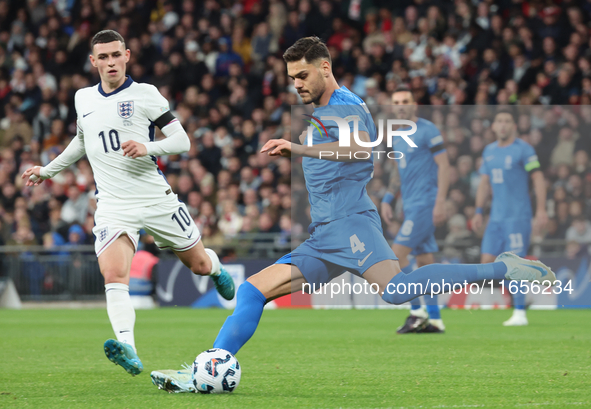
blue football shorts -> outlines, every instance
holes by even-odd
[[[394,243],[408,247],[412,249],[411,254],[418,255],[429,253],[436,253],[438,248],[434,234],[435,228],[433,221],[433,205],[409,210],[404,212],[404,221],[394,241]]]
[[[385,260],[398,260],[384,237],[379,216],[376,210],[369,210],[316,226],[309,238],[290,253],[277,260],[275,264],[291,264],[296,266],[302,273],[307,282],[318,288],[347,271],[360,276],[372,265]]]
[[[525,257],[529,248],[531,231],[531,222],[528,218],[524,220],[496,221],[489,221],[482,240],[481,249],[482,254],[490,254],[496,256],[506,251],[511,251],[521,257]]]

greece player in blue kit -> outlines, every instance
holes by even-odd
[[[449,265],[433,264],[422,267],[408,274],[402,274],[396,257],[384,237],[376,207],[367,195],[366,186],[373,171],[371,147],[366,146],[377,137],[375,127],[363,101],[344,87],[339,87],[332,73],[330,54],[325,44],[316,37],[306,37],[299,40],[284,53],[288,74],[305,104],[313,104],[315,112],[324,117],[340,112],[345,106],[350,108],[347,117],[359,125],[358,141],[353,134],[342,135],[331,130],[324,136],[313,134],[315,145],[298,144],[282,139],[269,140],[261,150],[272,156],[303,157],[303,168],[311,206],[312,223],[309,229],[311,237],[291,253],[248,279],[239,288],[236,295],[236,306],[232,315],[227,318],[212,346],[236,354],[255,332],[261,318],[264,305],[273,299],[302,290],[305,283],[318,288],[345,271],[361,276],[376,288],[384,301],[394,304],[401,304],[430,291],[427,284],[435,282],[447,285],[494,279],[513,278],[533,280],[545,277],[554,282],[555,274],[541,263],[524,260],[514,255],[501,255],[496,262],[485,265]],[[156,371],[151,374],[154,385],[171,392],[195,392],[190,370]],[[405,291],[412,285],[416,291]]]
[[[492,201],[489,220],[481,245],[481,263],[489,263],[495,260],[496,256],[506,251],[510,251],[522,257],[526,256],[530,242],[532,211],[529,193],[529,174],[532,179],[537,202],[535,221],[542,228],[547,222],[547,214],[545,209],[546,189],[544,178],[534,149],[524,141],[516,137],[516,125],[512,112],[506,109],[497,112],[491,127],[497,139],[483,150],[483,161],[479,172],[481,176],[476,198],[476,212],[472,224],[475,231],[483,226],[483,207],[492,186]],[[509,320],[504,322],[505,326],[528,325],[525,310],[525,294],[518,293],[513,295],[514,311],[513,315]]]
[[[435,225],[445,221],[445,210],[444,206],[449,186],[449,162],[441,133],[433,123],[422,118],[417,118],[415,113],[417,105],[409,88],[401,85],[392,95],[395,116],[400,119],[409,119],[417,124],[417,132],[410,137],[418,147],[412,147],[399,138],[395,139],[393,149],[404,154],[394,167],[388,190],[381,203],[381,216],[388,224],[392,218],[392,209],[390,204],[400,188],[403,202],[404,221],[396,237],[392,248],[399,259],[399,263],[403,273],[408,274],[414,268],[408,259],[409,254],[414,255],[418,267],[434,263],[433,253],[439,251],[434,235]],[[422,310],[419,297],[411,300],[411,312],[404,324],[398,328],[397,333],[441,333],[445,331],[436,296],[424,297],[427,311]]]

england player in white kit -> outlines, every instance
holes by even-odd
[[[134,338],[135,313],[129,295],[129,275],[132,257],[137,249],[140,228],[144,229],[155,238],[156,244],[161,248],[172,249],[182,262],[196,275],[211,275],[219,293],[226,299],[233,299],[235,290],[233,280],[221,265],[215,252],[203,246],[200,233],[184,203],[180,202],[158,167],[155,156],[177,154],[189,151],[190,145],[189,138],[179,122],[170,112],[168,102],[153,85],[135,83],[124,71],[131,55],[120,34],[109,29],[98,33],[92,39],[90,61],[98,70],[101,80],[98,85],[78,90],[75,96],[75,106],[77,114],[77,133],[63,153],[45,167],[36,166],[25,171],[22,177],[27,179],[27,186],[37,185],[68,167],[86,155],[93,170],[97,191],[97,209],[95,215],[95,248],[101,272],[105,280],[108,315],[117,338],[106,341],[104,347],[107,357],[134,376],[144,369],[137,355]],[[160,141],[154,141],[155,126],[159,127],[166,138]]]

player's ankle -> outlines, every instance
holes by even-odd
[[[207,273],[204,275],[210,275],[215,276],[220,274],[221,272],[221,266],[220,261],[217,255],[213,250],[206,248],[205,251],[211,261],[211,267]]]
[[[521,318],[525,318],[526,316],[526,311],[525,309],[521,309],[516,308],[513,312],[513,317]]]
[[[415,316],[422,318],[428,318],[428,315],[425,309],[421,308],[417,309],[411,309],[410,311],[410,315]]]
[[[442,319],[429,319],[429,323],[441,330],[443,331],[445,330],[445,326],[443,323]]]

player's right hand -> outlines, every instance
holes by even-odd
[[[481,228],[483,224],[483,218],[482,214],[475,214],[472,219],[472,230],[475,232],[479,231]]]
[[[292,149],[292,143],[284,139],[271,139],[265,143],[261,150],[261,154],[267,152],[269,156],[282,156],[287,158],[291,157]]]
[[[393,218],[393,214],[391,205],[389,203],[383,202],[380,205],[381,215],[384,220],[387,224],[390,224]]]
[[[27,180],[25,184],[27,186],[38,186],[46,179],[41,177],[40,172],[41,166],[35,166],[28,169],[22,174],[21,178],[23,179],[27,179]]]

